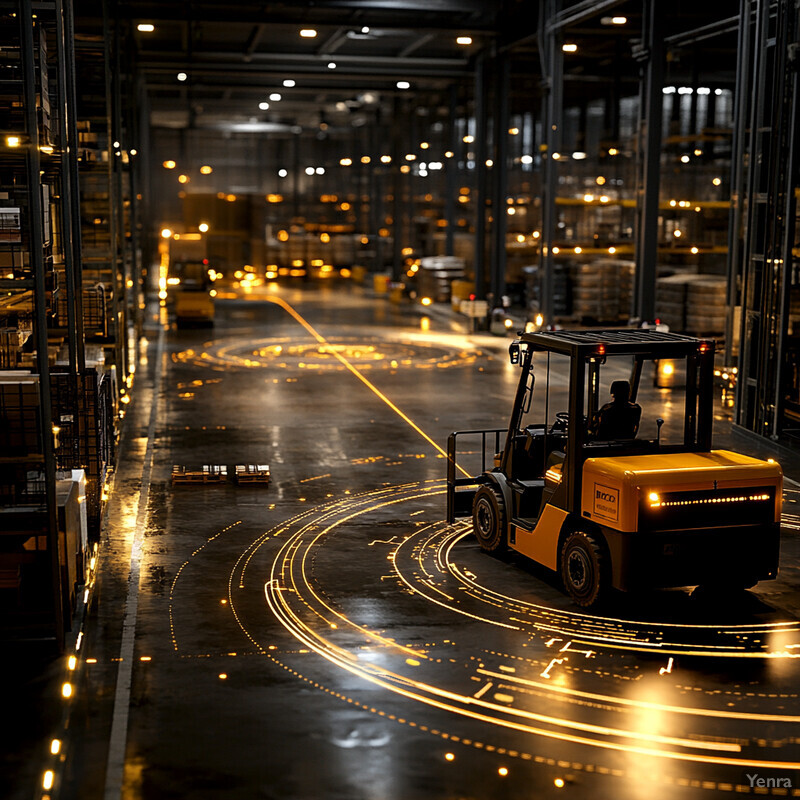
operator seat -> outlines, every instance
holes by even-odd
[[[605,404],[597,413],[593,421],[592,432],[595,438],[599,440],[633,439],[637,434],[642,411],[639,405],[630,401],[630,383],[625,379],[612,382],[610,389],[613,401]]]

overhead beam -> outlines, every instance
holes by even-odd
[[[409,56],[415,51],[426,44],[434,38],[434,34],[428,33],[418,37],[399,52],[396,58],[406,58]]]
[[[388,30],[416,27],[415,23],[422,22],[422,29],[453,30],[454,24],[453,14],[458,14],[458,31],[492,33],[496,30],[497,4],[478,0],[415,0],[398,4],[393,0],[386,0],[368,5],[331,5],[318,2],[312,8],[292,11],[268,6],[262,7],[255,3],[237,4],[192,3],[188,18],[193,22],[241,24],[272,24],[330,26],[352,25],[355,30],[364,26]],[[146,20],[153,23],[183,22],[187,20],[187,3],[140,3],[118,7],[116,18],[131,20]],[[358,21],[350,22],[341,15],[325,14],[326,10],[330,12],[343,11],[376,12],[375,16],[361,14]],[[422,21],[418,18],[421,13],[426,14]]]
[[[265,29],[264,23],[255,25],[252,32],[246,43],[243,54],[245,61],[249,62],[259,43]]]
[[[283,53],[254,53],[250,63],[243,63],[241,53],[205,53],[189,62],[182,54],[171,52],[143,52],[137,64],[141,71],[152,73],[167,72],[171,74],[177,69],[185,70],[194,75],[224,73],[233,78],[239,75],[269,71],[285,73],[290,69],[294,71],[306,69],[321,74],[327,62],[324,56]],[[337,69],[333,75],[356,73],[362,74],[412,76],[419,78],[434,77],[457,77],[468,74],[469,65],[467,59],[400,58],[392,56],[339,56],[336,61]]]

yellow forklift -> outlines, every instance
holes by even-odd
[[[583,608],[601,603],[610,589],[625,590],[701,585],[718,590],[742,589],[778,575],[782,470],[772,459],[765,461],[730,451],[712,449],[714,342],[661,331],[631,330],[526,332],[510,345],[510,361],[522,369],[508,428],[454,432],[448,439],[447,521],[472,515],[474,533],[482,550],[493,554],[512,549],[559,573],[569,595]],[[669,360],[681,377],[675,388],[658,392],[659,409],[636,403],[644,365]],[[606,385],[615,399],[601,406]],[[536,379],[545,384],[534,392]]]
[[[208,259],[194,260],[180,260],[170,263],[167,283],[170,290],[177,325],[194,324],[214,326],[214,299],[215,293],[211,276],[213,271],[209,266]]]

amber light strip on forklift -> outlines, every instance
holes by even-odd
[[[759,495],[743,496],[720,498],[710,498],[687,500],[655,501],[652,495],[650,497],[650,508],[666,507],[685,506],[704,504],[713,504],[737,502],[760,501],[764,501],[772,499],[769,494],[760,494]]]

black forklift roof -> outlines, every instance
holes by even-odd
[[[535,351],[547,351],[565,354],[571,357],[590,354],[602,347],[604,353],[623,355],[646,354],[655,359],[688,355],[692,353],[714,351],[714,340],[707,340],[679,334],[646,329],[631,328],[629,329],[595,330],[565,330],[522,333],[518,341],[531,345]]]

